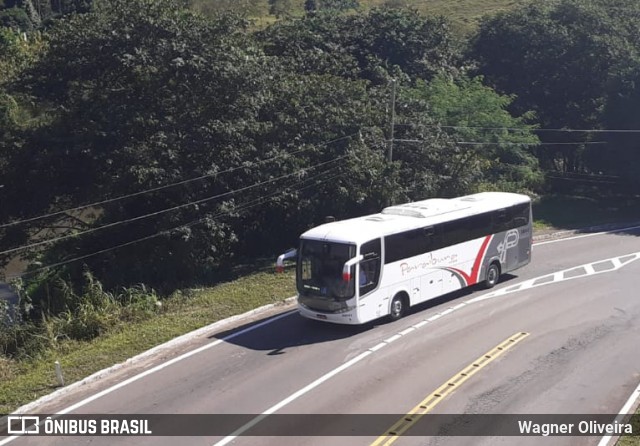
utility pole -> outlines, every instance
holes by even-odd
[[[391,90],[390,107],[391,112],[390,121],[390,131],[388,143],[388,149],[387,160],[390,164],[393,160],[393,152],[394,132],[395,110],[396,83],[396,79],[390,79],[391,86]]]

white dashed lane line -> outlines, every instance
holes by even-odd
[[[373,347],[366,350],[359,355],[327,373],[288,397],[267,409],[261,414],[229,435],[214,444],[214,446],[224,446],[230,443],[268,416],[274,413],[322,384],[331,378],[353,366],[370,355],[380,350],[409,333],[409,329],[415,331],[424,326],[471,304],[482,301],[531,288],[557,282],[609,272],[619,269],[640,258],[640,251],[610,259],[601,260],[588,264],[570,268],[556,273],[542,276],[477,297],[448,308],[423,320],[400,332],[384,340]],[[594,268],[585,268],[585,266],[598,264],[608,262],[610,267],[598,271]],[[568,278],[565,273],[582,268],[582,273]]]
[[[528,280],[510,287],[503,288],[471,299],[464,303],[469,304],[528,289],[574,279],[611,272],[619,269],[640,258],[640,252],[634,253],[603,260],[599,260],[591,263],[582,265]]]

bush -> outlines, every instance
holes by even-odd
[[[58,305],[51,305],[42,309],[40,314],[36,315],[30,303],[29,291],[46,289],[43,283],[25,288],[22,283],[13,284],[20,297],[20,303],[12,308],[5,301],[0,301],[0,354],[9,357],[23,358],[36,356],[48,348],[57,348],[60,342],[67,340],[91,340],[109,331],[120,323],[147,319],[161,310],[162,306],[155,291],[141,284],[130,288],[123,288],[119,294],[115,295],[104,290],[102,285],[89,271],[85,271],[83,289],[78,293],[67,281],[57,278],[52,292],[55,299],[59,300]],[[64,308],[54,312],[48,311],[53,308]]]
[[[124,321],[134,321],[146,319],[162,310],[162,304],[153,289],[146,287],[143,283],[139,285],[127,288],[123,288],[122,293],[118,296],[121,306],[120,320]]]
[[[88,302],[82,304],[74,311],[67,311],[58,316],[49,319],[49,332],[53,334],[56,341],[65,338],[77,340],[90,340],[104,333],[117,324],[119,319],[120,309],[119,305],[114,304],[112,308],[104,306],[100,307]]]
[[[15,377],[16,373],[15,367],[15,363],[7,359],[0,357],[0,382],[6,382],[11,379]]]
[[[12,28],[12,29],[22,31],[30,31],[33,29],[33,25],[29,17],[25,11],[20,8],[15,7],[0,11],[0,26]]]
[[[31,322],[24,321],[21,314],[18,306],[9,305],[6,301],[0,300],[0,354],[7,357],[26,358],[32,358],[37,356],[45,349],[51,345],[50,340],[42,326]]]

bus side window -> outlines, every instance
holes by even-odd
[[[468,240],[468,236],[469,236],[465,220],[463,219],[458,219],[443,224],[443,238],[444,236],[443,245],[445,246],[449,246],[458,244]]]
[[[442,224],[434,226],[431,226],[423,228],[424,236],[424,240],[420,254],[431,252],[446,246],[444,234],[444,228]]]
[[[524,226],[529,223],[529,217],[530,213],[529,208],[529,204],[516,205],[512,210],[514,216],[513,221],[512,228],[516,228]]]
[[[361,296],[373,290],[377,287],[380,275],[381,259],[381,239],[375,239],[362,245],[361,250],[361,254],[364,258],[359,265],[360,269],[359,284]]]
[[[491,213],[484,213],[482,214],[478,214],[464,219],[466,224],[468,233],[467,240],[470,240],[486,236],[494,232],[494,229],[492,229],[492,217]]]

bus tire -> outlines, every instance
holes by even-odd
[[[486,277],[484,283],[484,287],[487,289],[493,288],[498,282],[500,277],[500,265],[496,262],[492,262],[489,266],[486,273]]]
[[[400,294],[395,295],[391,302],[389,314],[389,321],[395,321],[401,319],[405,314],[408,307],[408,301],[402,293],[398,293]]]

